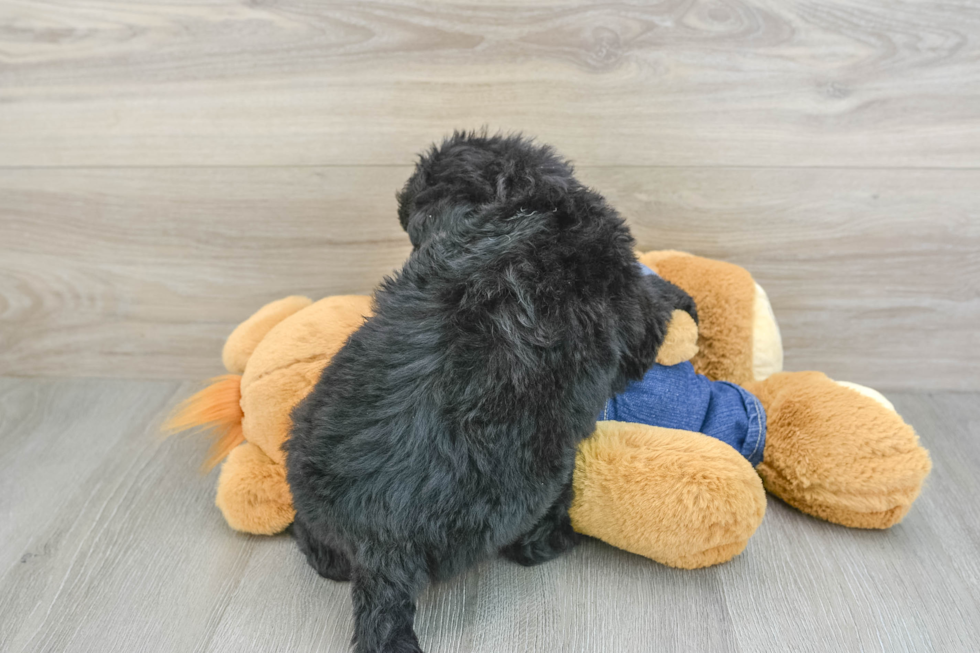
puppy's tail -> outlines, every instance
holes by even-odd
[[[202,465],[202,472],[209,471],[230,454],[232,450],[244,441],[242,425],[243,415],[240,403],[241,397],[241,374],[228,374],[211,379],[208,386],[181,402],[174,410],[165,422],[162,428],[167,435],[194,430],[206,432],[214,439],[207,458]]]

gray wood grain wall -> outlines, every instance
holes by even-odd
[[[284,0],[275,3],[143,1],[0,2],[0,375],[195,378],[218,372],[221,339],[264,301],[288,294],[367,293],[410,249],[395,220],[393,193],[406,178],[415,152],[456,127],[523,130],[555,145],[628,216],[642,248],[678,248],[748,266],[768,291],[783,329],[788,369],[810,368],[884,388],[980,389],[980,12],[971,1],[897,4],[883,0],[784,2],[718,0],[633,4],[485,2],[323,2]]]

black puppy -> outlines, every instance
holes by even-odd
[[[652,366],[674,308],[695,312],[689,295],[658,277],[641,277],[627,225],[601,196],[578,183],[569,164],[549,149],[521,139],[458,133],[423,156],[398,198],[400,219],[415,248],[402,270],[384,281],[374,298],[374,313],[335,356],[309,396],[296,409],[287,454],[288,478],[297,512],[293,531],[310,564],[324,577],[352,581],[356,650],[364,653],[420,651],[413,628],[416,598],[430,579],[442,579],[497,551],[526,566],[549,560],[577,543],[568,515],[576,445],[591,434],[605,400]]]

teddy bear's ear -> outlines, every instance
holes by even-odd
[[[247,362],[258,344],[272,328],[288,317],[313,303],[309,298],[301,296],[291,296],[268,303],[233,330],[227,339],[222,352],[222,359],[225,367],[230,373],[240,374],[244,372]]]
[[[752,372],[755,381],[761,381],[776,373],[781,372],[783,368],[783,349],[780,330],[765,290],[756,282],[753,310],[752,346]]]
[[[642,252],[637,249],[636,254],[638,261],[657,272],[657,263],[670,258],[693,256],[689,253],[677,250],[654,250],[647,252]]]

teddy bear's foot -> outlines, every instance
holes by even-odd
[[[623,422],[599,422],[595,433],[580,445],[574,478],[574,498],[570,511],[573,526],[577,531],[603,540],[612,545],[674,567],[693,569],[725,562],[740,553],[762,521],[766,504],[765,493],[761,481],[750,464],[728,444],[699,433]]]
[[[920,445],[913,429],[876,393],[839,384],[818,372],[777,373],[765,381],[745,384],[760,400],[766,409],[768,429],[763,462],[757,468],[767,490],[803,512],[842,525],[859,528],[888,528],[902,519],[919,493],[931,466],[928,454]]]
[[[216,503],[231,528],[247,533],[270,535],[282,532],[294,520],[295,512],[283,465],[275,463],[257,446],[248,441],[233,449],[224,464],[219,477]]]

